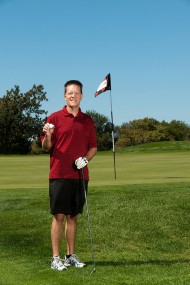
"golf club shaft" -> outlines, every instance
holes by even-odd
[[[94,249],[92,237],[91,227],[90,222],[90,218],[88,208],[88,204],[87,195],[85,183],[84,174],[84,170],[83,168],[81,169],[82,173],[82,179],[83,185],[85,196],[86,206],[86,210],[88,221],[88,229],[90,237],[91,246],[92,254],[92,258],[94,266],[93,272],[94,271],[95,273],[96,269],[94,254]]]

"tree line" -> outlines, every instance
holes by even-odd
[[[31,89],[25,93],[21,93],[19,86],[16,86],[10,90],[6,91],[6,93],[0,100],[0,131],[1,135],[0,146],[0,154],[35,154],[44,153],[41,147],[40,136],[42,129],[47,117],[47,111],[42,108],[43,101],[48,101],[43,85],[34,85]],[[150,142],[169,141],[173,140],[177,141],[190,140],[190,126],[184,122],[176,120],[173,120],[169,123],[165,121],[160,122],[152,118],[146,118],[134,120],[124,123],[120,126],[113,126],[109,118],[95,111],[86,111],[93,119],[96,127],[98,147],[99,150],[112,150],[112,132],[113,130],[115,145],[116,149],[120,149],[135,145],[143,144]]]

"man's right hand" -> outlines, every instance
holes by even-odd
[[[51,136],[54,130],[55,126],[53,124],[47,123],[46,123],[43,128],[43,132],[46,134],[44,135]]]

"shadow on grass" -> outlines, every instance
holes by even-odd
[[[167,266],[171,266],[175,264],[182,263],[180,264],[186,263],[190,263],[190,259],[177,259],[173,260],[156,260],[138,261],[98,261],[97,260],[96,265],[101,266],[133,266],[150,265],[154,265]],[[90,263],[86,264],[89,265],[90,265]]]

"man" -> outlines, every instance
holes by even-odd
[[[41,138],[43,147],[45,151],[50,152],[50,164],[49,185],[50,205],[51,213],[53,216],[51,230],[51,236],[53,257],[51,264],[51,269],[62,270],[66,270],[68,266],[75,266],[81,268],[85,266],[85,263],[81,262],[75,253],[75,244],[78,214],[82,212],[85,200],[82,178],[81,168],[84,168],[84,177],[87,188],[89,177],[87,164],[95,155],[97,151],[96,133],[94,123],[90,116],[83,113],[80,108],[80,103],[83,97],[82,88],[82,83],[76,80],[69,80],[65,85],[64,98],[66,102],[66,106],[61,110],[52,114],[47,118],[47,122],[43,128],[43,132]],[[65,236],[67,244],[67,253],[63,261],[60,257],[60,246],[62,238],[63,228],[63,223],[65,219]]]

